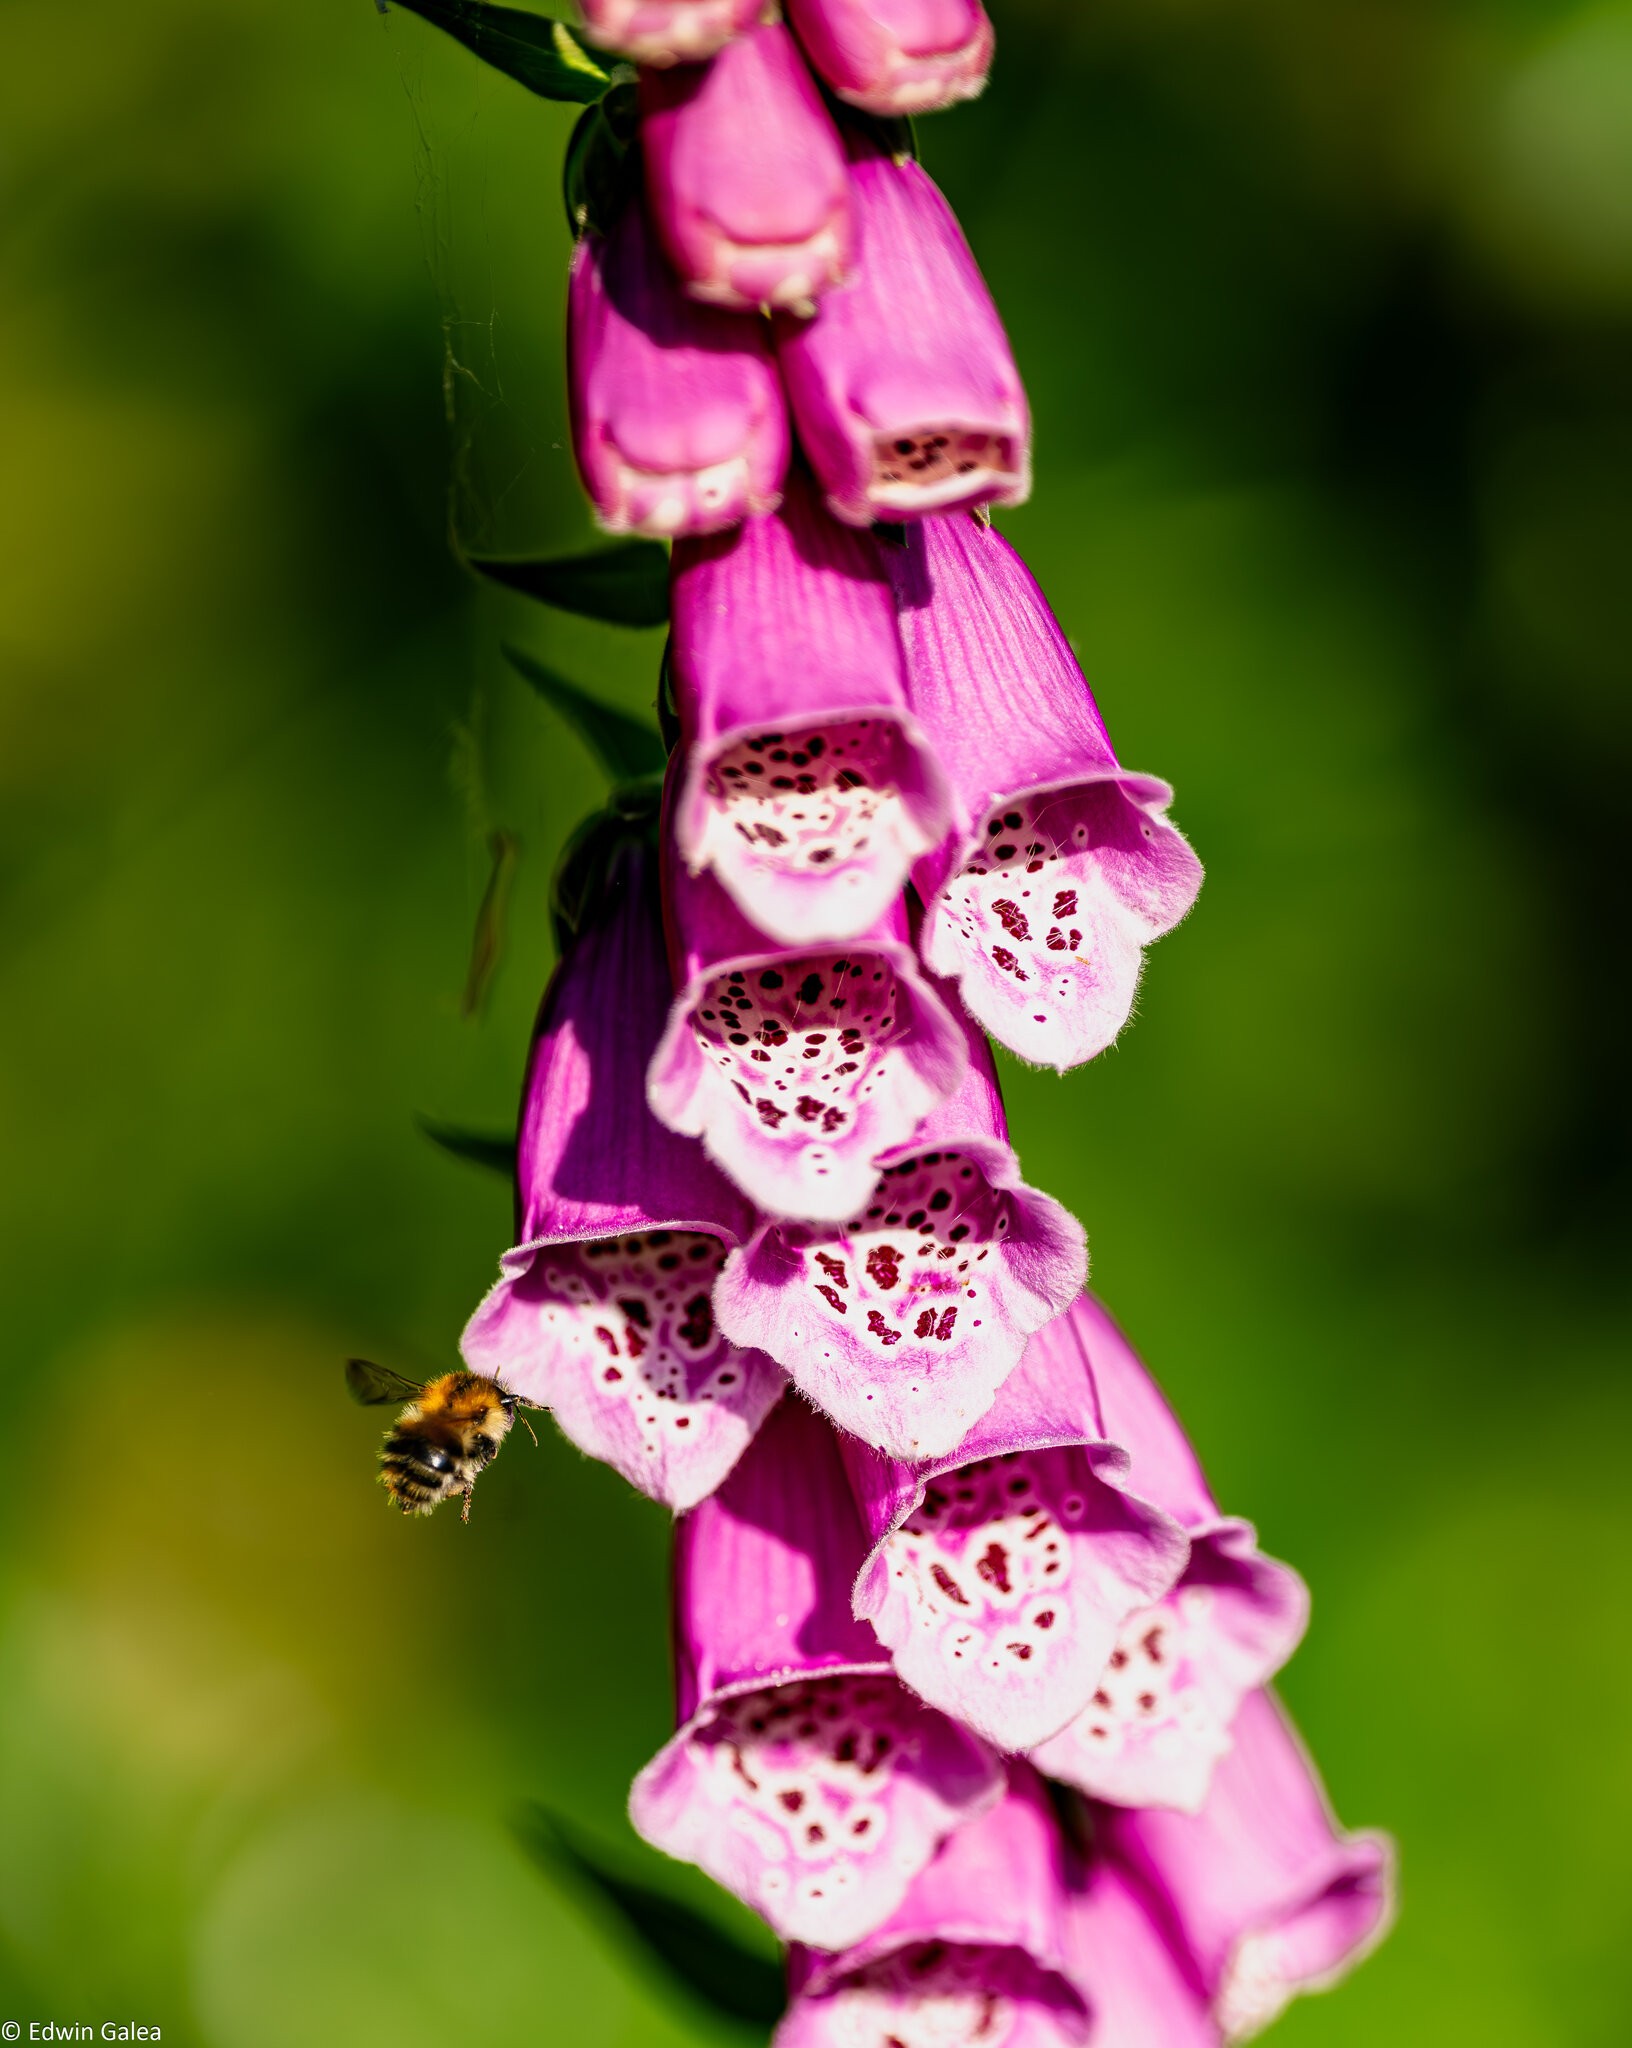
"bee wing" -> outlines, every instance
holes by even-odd
[[[359,1358],[349,1358],[346,1363],[345,1373],[347,1387],[354,1400],[363,1405],[404,1404],[415,1400],[424,1389],[421,1383],[412,1381],[390,1369]]]

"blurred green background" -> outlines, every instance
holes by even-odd
[[[642,1872],[705,1895],[620,1834],[626,1781],[666,1733],[665,1518],[546,1431],[484,1479],[471,1526],[395,1519],[370,1477],[378,1423],[342,1398],[345,1353],[440,1370],[507,1237],[503,1184],[431,1148],[414,1115],[503,1129],[550,949],[544,902],[553,849],[600,788],[589,760],[497,659],[507,635],[632,708],[650,702],[658,639],[580,625],[466,582],[448,547],[552,550],[591,538],[564,444],[558,158],[569,122],[407,16],[355,0],[7,0],[0,102],[0,432],[9,483],[0,506],[0,1119],[7,1457],[0,1595],[0,2017],[141,2021],[202,2046],[700,2043],[719,2029],[641,1973],[604,1919],[530,1868],[505,1828],[517,1796],[549,1798]],[[1037,495],[1003,522],[1057,603],[1129,762],[1168,775],[1210,876],[1194,919],[1154,952],[1139,1022],[1117,1050],[1069,1080],[1012,1073],[1012,1112],[1027,1171],[1086,1218],[1098,1283],[1182,1406],[1223,1497],[1312,1580],[1315,1626],[1285,1681],[1346,1819],[1398,1831],[1405,1907],[1394,1939],[1341,1993],[1294,2009],[1277,2042],[1603,2048],[1627,2038],[1632,1749],[1625,1283],[1612,1270],[1627,1227],[1626,967],[1615,858],[1632,734],[1623,667],[1632,633],[1632,5],[1481,0],[996,0],[1001,55],[986,99],[921,131],[1005,311],[1037,412]],[[495,827],[523,839],[508,951],[481,1019],[459,1007]]]

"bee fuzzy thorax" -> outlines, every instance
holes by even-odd
[[[492,1379],[463,1372],[446,1375],[428,1385],[402,1410],[386,1437],[381,1454],[381,1482],[404,1513],[427,1514],[456,1494],[464,1494],[467,1508],[475,1479],[496,1454],[514,1421],[514,1400]]]

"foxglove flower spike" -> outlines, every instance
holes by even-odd
[[[786,1938],[836,1950],[863,1938],[893,1914],[943,1838],[1001,1796],[1002,1766],[978,1739],[913,1699],[895,1680],[876,1637],[850,1614],[847,1591],[864,1546],[831,1430],[793,1395],[785,1397],[727,1483],[678,1525],[675,1567],[678,1733],[634,1781],[629,1809],[636,1831],[665,1852],[694,1862],[761,1914]]]
[[[924,114],[976,96],[985,85],[994,43],[991,22],[979,0],[788,0],[788,14],[812,63],[841,99],[880,115]]]
[[[670,1507],[687,1508],[713,1490],[740,1455],[785,1383],[768,1356],[733,1345],[716,1327],[711,1292],[727,1251],[749,1228],[748,1205],[693,1143],[664,1129],[643,1107],[644,1072],[664,1016],[668,977],[656,898],[656,851],[628,838],[614,852],[601,901],[582,907],[583,925],[546,992],[531,1053],[518,1146],[518,1244],[501,1261],[502,1277],[478,1308],[461,1340],[468,1364],[551,1410],[570,1441]]]
[[[968,517],[925,520],[886,555],[898,596],[912,707],[952,777],[961,809],[959,832],[919,863],[914,878],[927,907],[922,946],[933,971],[958,981],[965,1006],[1004,1044],[1027,1060],[1063,1071],[1094,1056],[1112,1042],[1130,1014],[1145,947],[1186,914],[1201,887],[1201,865],[1165,812],[1173,794],[1165,783],[1122,769],[1071,649],[1025,565],[999,533]]]

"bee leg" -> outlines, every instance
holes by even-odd
[[[473,1493],[473,1486],[464,1488],[462,1513],[461,1518],[463,1523],[468,1524],[470,1517],[470,1512]]]

